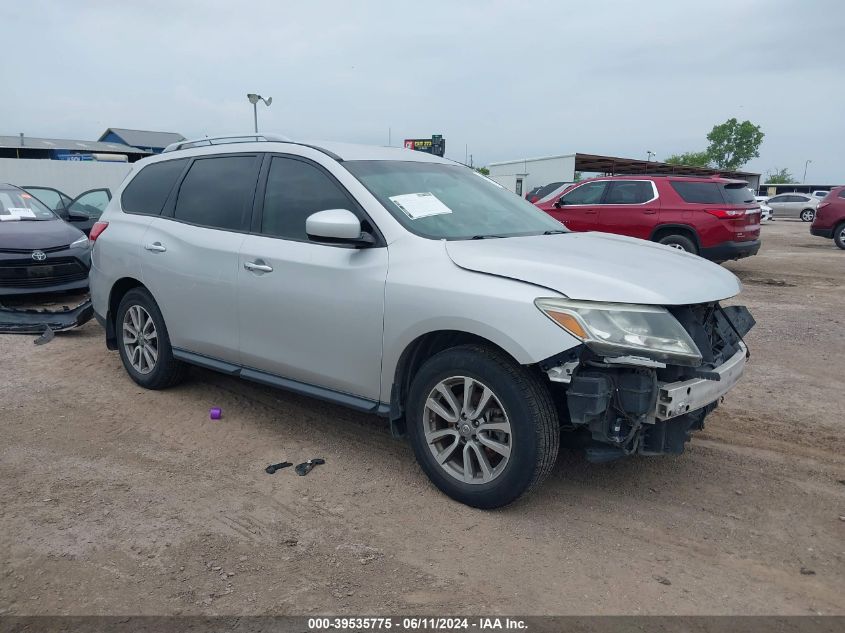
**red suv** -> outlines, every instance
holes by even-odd
[[[585,180],[567,189],[559,199],[536,204],[573,231],[598,231],[620,234],[658,242],[719,262],[755,255],[760,247],[760,208],[746,182],[715,177],[661,176],[613,176]]]
[[[845,249],[845,186],[840,186],[832,189],[829,193],[819,204],[810,230],[812,235],[828,238],[833,238],[837,246],[841,249]]]

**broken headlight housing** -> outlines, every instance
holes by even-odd
[[[534,304],[555,323],[580,340],[593,352],[603,357],[638,356],[676,365],[697,366],[702,362],[702,356],[698,348],[678,321],[665,308],[656,306],[578,301],[561,298],[537,298]]]

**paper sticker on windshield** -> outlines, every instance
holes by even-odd
[[[419,193],[405,194],[388,198],[411,219],[418,219],[438,215],[451,214],[452,210],[444,204],[433,194],[429,192],[423,192]]]
[[[28,208],[24,207],[8,207],[7,210],[11,216],[19,218],[37,218],[37,217],[34,211]]]

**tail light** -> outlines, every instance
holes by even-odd
[[[741,217],[745,215],[746,211],[745,209],[706,209],[705,211],[710,214],[718,218],[723,219],[733,219]]]
[[[105,230],[108,226],[108,222],[98,221],[92,227],[89,234],[89,238],[90,242],[94,243],[97,239]]]

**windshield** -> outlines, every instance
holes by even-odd
[[[535,235],[553,232],[567,232],[564,226],[527,201],[467,167],[434,163],[394,161],[350,161],[342,163],[388,210],[400,223],[413,233],[427,238],[456,240]]]
[[[0,189],[0,221],[23,221],[53,220],[58,217],[44,205],[30,194],[16,189]]]

